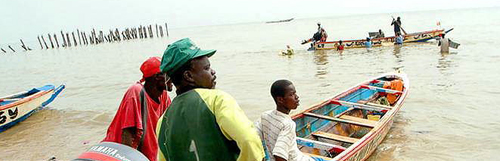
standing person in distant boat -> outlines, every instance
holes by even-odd
[[[143,76],[141,80],[130,87],[128,89],[124,96],[116,114],[107,131],[106,138],[102,141],[113,142],[127,145],[142,152],[150,161],[156,161],[158,154],[158,145],[155,131],[158,120],[171,103],[170,98],[167,93],[167,89],[171,90],[172,86],[168,76],[164,73],[160,72],[160,67],[161,61],[160,57],[151,57],[144,62],[141,66],[140,69],[143,74]]]
[[[177,41],[168,46],[163,55],[161,67],[162,72],[166,72],[171,78],[177,90],[177,95],[173,100],[171,105],[158,122],[157,130],[158,134],[159,156],[159,161],[261,161],[264,157],[264,153],[261,141],[253,124],[247,117],[234,98],[230,95],[220,90],[214,89],[216,84],[216,72],[211,67],[209,57],[215,54],[216,50],[202,50],[195,45],[188,37]]]
[[[321,23],[319,21],[317,24],[318,27],[317,32],[320,33],[321,33],[322,30],[325,30],[321,27]]]
[[[441,39],[439,41],[438,46],[442,47],[441,48],[440,52],[445,53],[449,52],[449,49],[450,43],[448,38],[445,38],[445,34],[441,34]]]
[[[394,25],[394,32],[396,36],[398,32],[400,35],[401,33],[401,22],[400,17],[397,17],[397,20],[393,19],[392,23],[391,24],[393,27]]]
[[[328,36],[325,30],[323,29],[321,29],[321,37],[320,42],[326,42]],[[321,44],[321,47],[324,47],[324,44]]]

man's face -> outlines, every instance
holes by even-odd
[[[211,67],[210,62],[207,56],[202,57],[191,60],[191,68],[189,71],[191,72],[191,76],[193,80],[196,87],[207,88],[211,89],[215,88],[216,83],[215,79],[216,79],[215,73],[217,73]]]
[[[158,90],[162,91],[167,89],[167,82],[166,82],[168,78],[168,76],[164,73],[158,73],[155,75],[155,79],[157,83],[156,84]]]
[[[297,108],[299,104],[299,97],[296,93],[296,92],[295,88],[293,84],[292,84],[285,88],[285,91],[283,99],[283,105],[288,109],[293,110]]]

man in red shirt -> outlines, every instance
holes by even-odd
[[[172,83],[166,74],[160,72],[161,58],[159,57],[151,57],[142,64],[140,69],[143,74],[142,80],[129,87],[124,96],[117,112],[107,131],[106,138],[102,141],[121,143],[129,146],[142,152],[150,161],[157,161],[158,146],[155,131],[158,120],[171,103],[171,101],[167,93],[167,87],[169,92],[172,87]]]

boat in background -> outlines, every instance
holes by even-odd
[[[33,114],[33,113],[51,103],[65,87],[65,85],[61,85],[56,88],[52,85],[45,85],[45,86],[37,88],[11,95],[0,98],[0,132],[4,131],[18,123],[26,119]]]
[[[438,38],[441,35],[450,32],[453,28],[446,31],[441,29],[442,30],[434,30],[421,32],[411,33],[404,35],[404,39],[403,43],[425,42],[429,40]],[[309,50],[336,50],[338,45],[339,45],[339,41],[328,41],[326,42],[318,42],[312,45],[312,46]],[[376,47],[394,45],[396,38],[395,36],[388,37],[376,38],[371,39],[372,43],[372,47]],[[344,45],[344,49],[361,48],[366,48],[365,43],[368,40],[364,39],[350,40],[341,40],[343,45]],[[307,41],[303,41],[302,44],[308,43]]]
[[[265,23],[276,23],[289,22],[293,20],[294,20],[294,18],[290,18],[290,19],[281,20],[275,21],[268,21]]]
[[[394,118],[401,108],[409,91],[410,82],[406,74],[402,73],[387,73],[380,76],[368,80],[350,88],[333,97],[311,107],[302,112],[295,115],[292,118],[296,124],[297,141],[299,148],[302,152],[311,156],[322,158],[326,160],[345,161],[355,161],[366,160],[375,151],[377,147],[384,139],[393,124]]]

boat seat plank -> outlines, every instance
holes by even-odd
[[[358,122],[371,125],[374,126],[378,123],[377,121],[366,119],[358,117],[346,115],[343,115],[339,117],[339,118],[352,121]]]
[[[375,103],[367,102],[366,105],[374,106],[384,108],[390,109],[393,107],[389,106]]]
[[[332,160],[334,158],[331,158],[327,157],[314,154],[303,152],[303,153],[312,157],[319,158],[321,158],[328,161],[328,160]]]
[[[335,134],[319,131],[312,133],[313,136],[321,138],[324,138],[337,141],[348,143],[350,143],[352,144],[358,141],[360,139],[344,136],[339,135]]]
[[[328,143],[318,141],[304,138],[298,137],[297,138],[297,144],[313,148],[315,148],[328,151],[332,151],[332,150],[338,153],[342,152],[342,151],[346,150],[346,148],[342,146]]]
[[[339,118],[327,116],[313,113],[307,112],[303,114],[304,115],[317,118],[324,119],[328,120],[333,121],[344,123],[356,125],[366,127],[373,128],[374,126],[375,125],[363,123],[349,120],[347,120]]]
[[[377,87],[376,86],[362,85],[361,84],[361,88],[363,88],[373,90],[377,90],[378,92],[382,92],[394,94],[402,94],[402,92],[401,91],[389,89]]]
[[[393,107],[385,105],[384,105],[371,102],[368,100],[359,100],[357,103],[366,105],[379,107],[389,109]]]
[[[368,105],[357,103],[344,101],[338,100],[331,100],[330,103],[339,105],[343,106],[352,107],[354,108],[367,110],[378,111],[390,110],[393,107],[387,106],[378,106]]]

